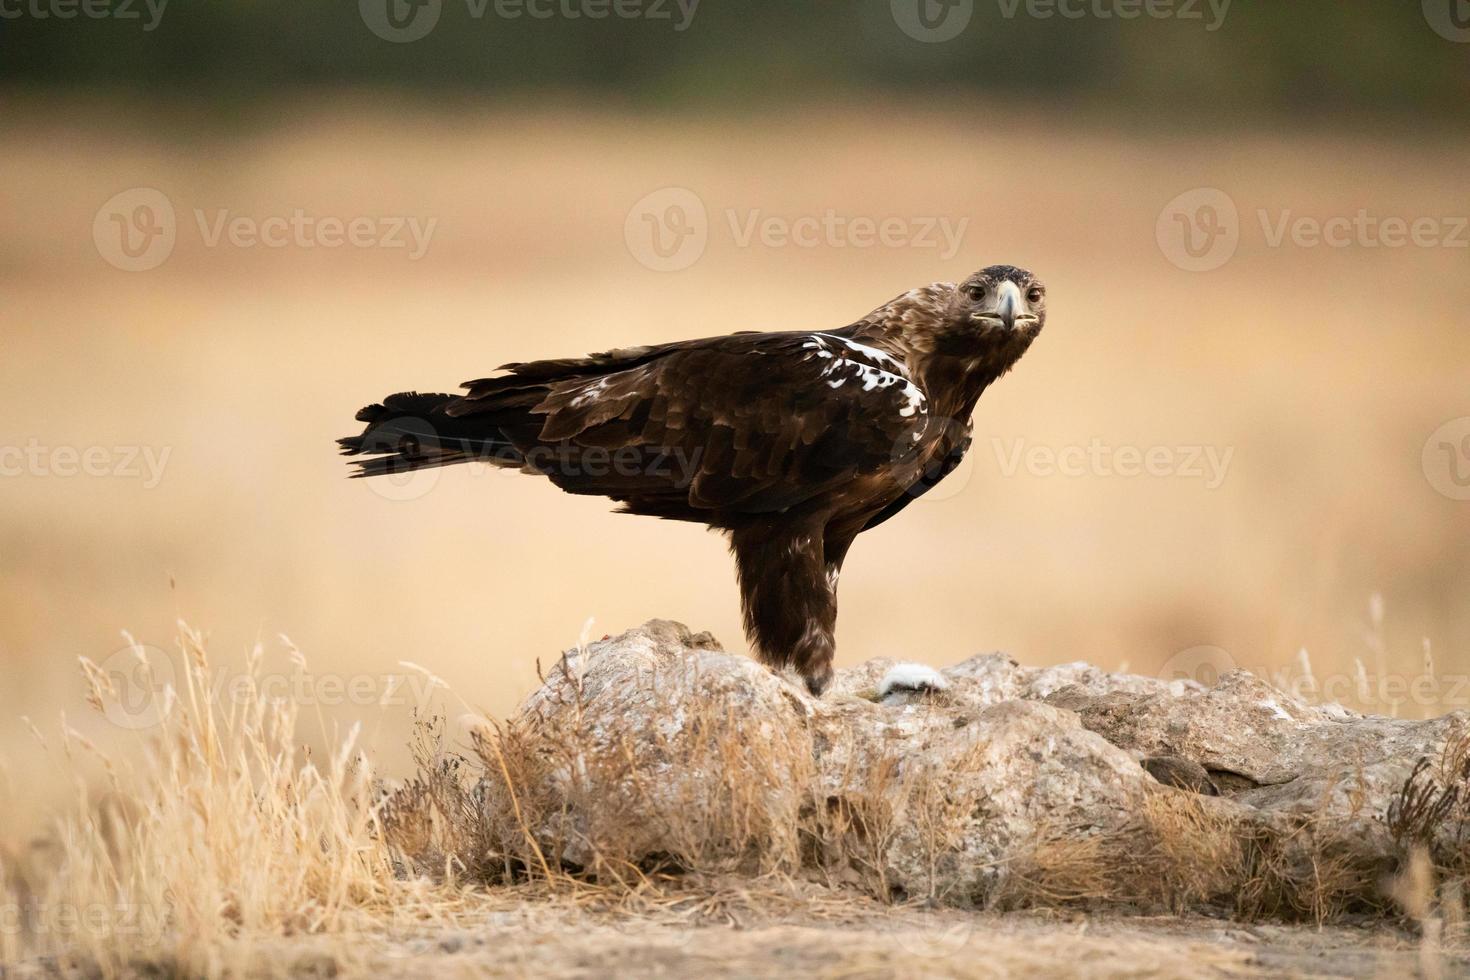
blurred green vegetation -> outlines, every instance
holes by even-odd
[[[500,16],[494,0],[444,0],[434,30],[413,43],[390,43],[370,31],[356,0],[171,0],[156,19],[146,0],[0,0],[0,81],[39,87],[78,87],[226,102],[262,99],[303,87],[360,86],[428,94],[461,93],[478,101],[517,100],[556,91],[593,106],[601,100],[657,106],[788,103],[883,91],[978,106],[976,96],[1073,103],[1139,118],[1305,116],[1328,112],[1449,118],[1470,103],[1470,44],[1453,43],[1432,30],[1418,0],[1234,0],[1214,31],[1221,0],[1064,0],[1081,18],[1030,16],[1026,0],[974,0],[972,20],[958,37],[941,43],[921,43],[900,30],[887,0],[701,0],[684,30],[678,0],[524,0],[558,12],[548,18]],[[657,4],[666,17],[566,17],[559,10],[601,3]],[[1191,7],[1192,17],[1119,19],[1118,9],[1149,2]],[[115,16],[96,18],[80,10],[95,3]]]

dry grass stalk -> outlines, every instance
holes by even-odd
[[[335,740],[337,748],[318,763],[299,745],[297,705],[264,694],[260,651],[251,651],[244,676],[231,678],[228,705],[216,696],[223,688],[210,662],[201,636],[180,624],[177,685],[160,689],[162,724],[135,735],[137,744],[104,751],[65,726],[60,744],[79,788],[74,807],[57,821],[53,841],[36,852],[0,856],[6,907],[18,910],[18,927],[0,940],[6,962],[40,954],[111,976],[146,961],[188,975],[217,976],[244,968],[253,945],[289,936],[359,931],[446,898],[426,894],[421,885],[396,876],[367,759],[356,749],[357,727]],[[92,706],[105,712],[119,696],[106,671],[83,661]],[[104,791],[92,791],[91,763],[101,767]]]
[[[416,737],[417,775],[399,790],[382,791],[350,730],[320,763],[299,747],[297,706],[264,696],[260,650],[249,654],[243,695],[222,706],[211,695],[219,689],[201,637],[181,626],[179,687],[159,693],[168,709],[161,727],[142,739],[143,764],[99,748],[66,725],[56,748],[72,762],[79,788],[102,783],[102,793],[82,789],[48,846],[0,855],[0,885],[9,908],[87,910],[86,928],[0,930],[0,958],[53,955],[111,976],[146,962],[206,977],[245,971],[257,950],[288,937],[379,934],[386,928],[429,929],[512,894],[587,910],[699,909],[701,918],[734,915],[731,896],[717,900],[692,885],[742,874],[750,895],[789,891],[794,875],[854,886],[883,900],[967,901],[942,889],[977,801],[952,793],[951,768],[967,761],[849,755],[853,770],[834,782],[818,780],[810,742],[798,733],[762,730],[718,699],[685,698],[679,723],[618,737],[600,729],[584,711],[581,685],[571,682],[572,708],[473,729],[468,755],[446,752],[443,719],[422,722]],[[1110,832],[1052,826],[1005,868],[996,902],[1004,907],[1090,905],[1173,912],[1200,909],[1323,922],[1349,911],[1383,910],[1382,868],[1353,821],[1307,816],[1262,820],[1190,793],[1164,789],[1144,797],[1130,822]],[[1389,829],[1408,855],[1400,903],[1426,930],[1461,922],[1470,855],[1465,839],[1470,738],[1415,768],[1389,815]],[[895,842],[925,855],[930,871],[927,894],[899,894],[888,882],[889,853]],[[104,670],[84,662],[91,704],[105,712],[119,694]]]
[[[1425,951],[1443,941],[1463,941],[1466,937],[1467,893],[1470,889],[1470,732],[1448,739],[1438,758],[1420,758],[1389,809],[1388,826],[1399,852],[1399,872],[1391,884],[1391,894],[1405,914],[1420,926]]]
[[[1110,832],[1081,833],[1071,828],[1047,827],[1039,831],[1037,841],[1011,865],[996,902],[1003,907],[1124,905],[1148,911],[1178,912],[1208,904],[1226,893],[1246,856],[1235,820],[1222,816],[1193,794],[1170,790],[1151,794],[1142,801],[1137,815],[1121,828]]]
[[[606,732],[584,713],[572,656],[558,668],[568,670],[569,703],[557,712],[531,713],[507,724],[487,724],[471,732],[469,759],[442,758],[422,752],[418,776],[388,802],[390,838],[419,870],[429,870],[452,854],[459,866],[490,882],[532,877],[557,886],[589,881],[632,889],[647,887],[648,875],[667,870],[708,874],[794,872],[800,865],[800,804],[813,767],[809,746],[794,734],[765,730],[718,700],[684,699],[677,714],[678,723],[625,735]],[[431,820],[423,816],[424,803],[434,812]]]
[[[1033,907],[1057,905],[1120,908],[1175,914],[1190,911],[1226,911],[1242,919],[1271,918],[1322,923],[1349,912],[1377,909],[1383,902],[1378,888],[1384,864],[1349,823],[1308,816],[1266,822],[1220,807],[1208,799],[1172,789],[1146,797],[1134,818],[1117,831],[1082,834],[1062,828],[1047,828],[1010,869],[996,901],[1002,907]]]

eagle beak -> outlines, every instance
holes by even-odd
[[[1025,303],[1018,286],[1014,282],[1005,281],[1000,284],[997,294],[997,309],[996,314],[1008,331],[1013,330],[1019,312],[1026,309]]]
[[[986,325],[989,330],[1000,329],[1007,333],[1015,332],[1018,328],[1027,332],[1034,331],[1040,317],[1033,311],[1020,286],[1012,281],[1002,281],[995,288],[994,292],[987,292],[984,298],[984,305],[970,313],[970,319]]]

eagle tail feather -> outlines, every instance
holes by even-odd
[[[356,419],[367,424],[361,435],[337,439],[343,455],[373,457],[354,461],[356,478],[393,474],[478,460],[500,466],[520,466],[525,460],[500,428],[474,419],[451,418],[444,409],[459,396],[449,394],[404,392],[388,396],[383,403],[366,406],[357,413]]]

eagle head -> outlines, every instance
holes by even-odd
[[[1040,333],[1046,319],[1046,289],[1031,271],[1008,265],[994,265],[976,272],[955,287],[941,337],[949,342],[943,346],[960,345],[966,348],[983,350],[1029,344]]]
[[[993,265],[977,272],[958,283],[942,282],[908,292],[870,314],[867,321],[881,327],[897,348],[920,355],[937,355],[947,361],[956,361],[997,377],[1006,371],[1028,348],[1041,331],[1046,321],[1046,288],[1031,271],[1008,265]]]

